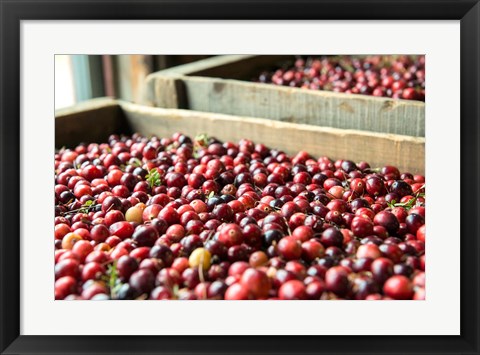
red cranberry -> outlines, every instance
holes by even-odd
[[[394,299],[398,299],[403,300],[411,299],[413,295],[413,287],[409,279],[402,275],[396,275],[389,278],[385,283],[383,287],[383,290],[386,295]]]

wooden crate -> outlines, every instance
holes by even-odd
[[[258,83],[248,81],[256,76],[264,69],[273,68],[279,63],[293,60],[293,56],[273,56],[229,55],[215,57],[153,73],[147,77],[147,93],[146,104],[166,108],[177,108],[234,115],[266,118],[284,122],[308,124],[346,129],[352,129],[424,137],[425,133],[425,104],[421,102],[305,89]]]
[[[71,147],[81,142],[105,142],[110,134],[129,134],[136,132],[146,135],[170,136],[175,132],[182,132],[193,137],[204,132],[223,141],[237,142],[242,138],[248,138],[258,143],[263,143],[272,148],[278,148],[289,154],[293,154],[304,149],[315,157],[327,156],[333,159],[346,159],[358,162],[363,160],[369,162],[373,168],[385,165],[396,165],[401,171],[424,175],[425,159],[425,138],[352,130],[347,130],[292,123],[281,122],[265,119],[233,116],[176,109],[155,108],[109,99],[96,99],[71,108],[56,111],[55,130],[56,147]]]

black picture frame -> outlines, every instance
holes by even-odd
[[[192,0],[94,1],[43,0],[31,1],[0,0],[1,31],[0,54],[1,63],[0,176],[0,289],[0,313],[1,317],[0,350],[2,354],[221,354],[328,354],[480,354],[479,303],[479,234],[480,228],[479,207],[479,124],[480,6],[477,0],[322,0],[250,1]],[[20,157],[20,21],[25,20],[86,20],[128,19],[137,20],[160,19],[220,19],[227,20],[250,19],[306,19],[461,20],[461,281],[461,336],[455,336],[182,336],[20,336]],[[448,176],[444,175],[444,182],[448,187]]]

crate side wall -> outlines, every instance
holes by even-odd
[[[121,108],[117,105],[108,106],[93,108],[69,113],[67,112],[56,115],[55,122],[55,146],[57,150],[63,147],[71,148],[81,143],[98,143],[107,142],[108,138],[111,134],[128,134],[132,133],[130,128]]]
[[[333,159],[348,159],[356,162],[365,161],[369,162],[372,167],[380,167],[386,165],[395,165],[402,171],[417,174],[423,174],[425,167],[425,147],[423,138],[365,132],[354,130],[344,130],[306,125],[276,122],[272,120],[239,117],[180,110],[173,110],[145,107],[124,103],[122,107],[132,129],[146,135],[169,136],[175,132],[182,132],[193,137],[199,134],[206,133],[223,141],[230,141],[237,142],[243,138],[248,138],[257,143],[262,143],[272,148],[278,148],[291,155],[304,150],[316,157],[327,156]]]
[[[239,79],[263,66],[271,65],[289,56],[223,56],[206,61],[200,61],[180,69],[172,68],[152,74],[147,81],[149,96],[149,103],[157,107],[172,108],[183,108],[198,111],[266,118],[286,122],[291,122],[347,129],[352,129],[424,137],[425,133],[425,106],[424,102],[384,98],[362,95],[353,95],[326,91],[295,88],[228,79],[228,78]]]

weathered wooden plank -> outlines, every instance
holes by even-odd
[[[244,55],[227,55],[223,56],[216,56],[186,64],[180,65],[166,69],[156,73],[152,73],[149,77],[154,78],[158,76],[167,76],[172,75],[176,76],[181,75],[199,75],[235,78],[241,77],[250,70],[251,67],[264,66],[272,62],[272,58],[285,58],[285,56],[266,56]],[[239,63],[246,64],[241,66],[235,65]]]
[[[63,146],[68,147],[72,147],[82,142],[105,142],[110,134],[117,133],[126,133],[130,132],[127,122],[117,101],[110,99],[103,98],[86,101],[71,107],[55,111],[55,146],[57,149]]]
[[[181,83],[185,76],[210,76],[220,78],[248,79],[252,78],[258,71],[275,63],[294,57],[286,55],[263,56],[249,55],[226,55],[224,56],[216,56],[186,64],[180,65],[153,73],[148,76],[146,80],[146,90],[147,94],[144,103],[150,105],[167,108],[190,108],[187,106],[182,106],[185,102],[184,87]]]
[[[66,146],[70,147],[81,142],[105,142],[110,134],[115,134],[138,132],[144,135],[168,136],[180,131],[191,136],[206,133],[221,140],[237,142],[245,137],[292,154],[304,150],[317,157],[327,156],[333,159],[348,159],[358,162],[363,160],[369,162],[372,167],[379,167],[387,164],[396,165],[401,171],[422,174],[425,170],[425,138],[413,137],[353,130],[345,130],[332,128],[282,122],[265,119],[230,116],[226,115],[191,111],[147,107],[126,102],[107,99],[98,99],[86,102],[70,108],[56,111],[56,147]]]
[[[327,156],[333,159],[348,159],[358,162],[363,160],[369,162],[372,167],[380,167],[387,164],[396,165],[401,171],[414,173],[423,174],[425,165],[425,142],[424,138],[361,131],[357,130],[345,130],[332,128],[282,122],[265,119],[229,116],[220,114],[206,113],[184,110],[177,110],[147,107],[121,102],[120,104],[132,130],[147,135],[167,136],[179,131],[191,136],[204,133],[214,136],[223,141],[238,141],[245,137],[285,151],[291,155],[303,149],[315,156]]]
[[[277,61],[287,56],[220,56],[154,73],[147,78],[147,87],[150,103],[155,106],[169,108],[186,108],[199,111],[266,118],[282,121],[347,129],[353,129],[396,134],[425,137],[425,104],[421,102],[386,98],[293,88],[228,79],[223,78],[228,77],[240,78],[257,66],[265,66],[267,62]]]
[[[352,129],[415,136],[424,136],[424,104],[419,102],[411,103],[404,100],[394,100],[386,98],[379,98],[373,99],[363,95],[350,95],[323,91],[303,90],[299,88],[279,87],[271,85],[212,78],[194,77],[188,77],[184,82],[189,109],[200,111],[266,118],[286,122],[326,126],[344,129]]]

